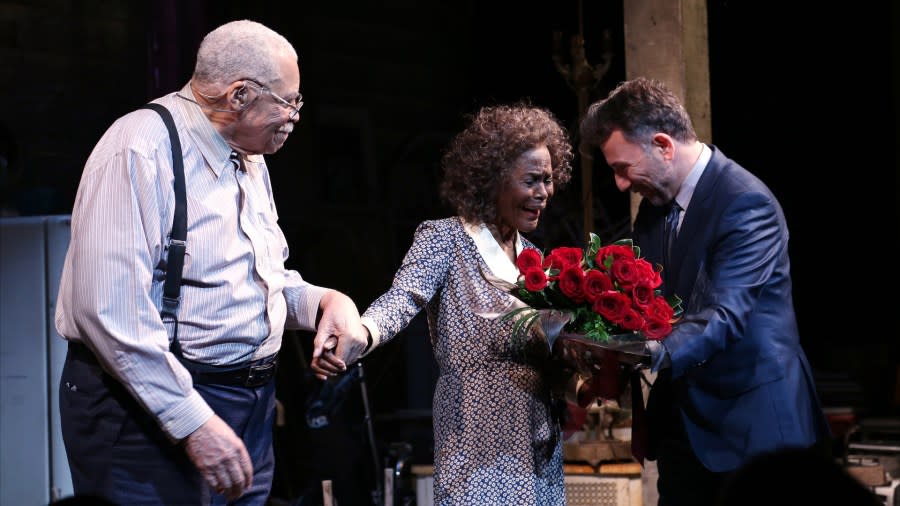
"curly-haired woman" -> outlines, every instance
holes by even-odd
[[[561,438],[558,420],[552,415],[550,386],[546,374],[547,346],[542,343],[513,343],[512,322],[478,316],[479,308],[500,306],[507,295],[487,283],[481,271],[514,283],[519,274],[514,262],[518,252],[531,244],[519,234],[534,231],[553,192],[571,178],[572,149],[565,130],[551,113],[539,107],[517,104],[482,108],[453,140],[443,158],[442,196],[455,208],[458,216],[421,223],[390,289],[371,304],[362,317],[376,347],[396,336],[422,308],[426,309],[433,349],[440,370],[433,401],[435,448],[434,498],[436,504],[565,504]]]

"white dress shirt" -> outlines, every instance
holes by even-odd
[[[681,225],[688,210],[694,191],[699,180],[706,168],[712,156],[712,150],[705,144],[701,144],[701,152],[681,186],[674,200],[682,210],[678,217],[678,221],[676,231],[680,231]],[[670,366],[670,358],[663,342],[657,341],[647,341],[646,349],[651,357],[651,368],[652,372],[656,372],[662,368],[666,368]]]
[[[56,310],[56,328],[65,339],[82,342],[94,352],[106,371],[123,383],[173,439],[181,439],[195,430],[213,414],[210,408],[194,389],[190,375],[168,349],[173,327],[162,322],[159,313],[175,202],[169,134],[157,112],[140,109],[116,120],[96,145],[85,166],[72,213],[71,240],[62,275]],[[217,365],[241,363],[278,353],[284,328],[312,330],[324,288],[308,284],[298,273],[283,267],[289,250],[279,225],[268,172],[263,156],[247,156],[239,169],[229,159],[232,150],[198,106],[176,95],[192,96],[188,84],[180,91],[155,100],[171,111],[182,143],[187,199],[187,236],[177,336],[186,359]]]

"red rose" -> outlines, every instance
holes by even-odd
[[[520,272],[525,272],[530,269],[535,267],[540,268],[542,264],[541,252],[534,248],[525,248],[518,256],[516,260],[516,265]]]
[[[672,325],[668,321],[664,321],[653,319],[647,319],[644,326],[641,330],[646,338],[652,340],[661,340],[671,333],[672,329]]]
[[[533,267],[526,270],[524,274],[525,288],[530,291],[534,292],[538,292],[544,289],[548,283],[547,277],[544,271],[539,267]]]
[[[610,262],[623,258],[628,258],[635,259],[634,250],[630,247],[621,245],[609,245],[599,249],[595,257],[595,264],[606,271],[609,267],[607,264],[607,259],[611,257]]]
[[[570,332],[583,333],[586,337],[600,341],[607,339],[610,334],[642,332],[643,338],[661,340],[670,334],[681,309],[681,300],[673,296],[675,307],[657,293],[662,282],[661,266],[652,264],[639,256],[640,249],[627,240],[605,247],[600,247],[600,238],[592,233],[588,248],[558,247],[551,250],[545,255],[533,247],[524,249],[516,258],[519,275],[511,294],[535,310],[553,309],[565,312],[568,318],[562,329]]]
[[[613,261],[610,270],[612,277],[625,292],[630,291],[635,284],[640,280],[640,272],[636,266],[636,262],[634,258],[620,258]]]
[[[614,322],[622,321],[624,311],[630,307],[631,302],[628,296],[620,292],[614,291],[608,291],[601,294],[592,306],[593,311],[599,314],[608,320]]]
[[[640,280],[645,281],[654,289],[659,287],[662,282],[660,271],[655,269],[650,263],[643,259],[636,259],[636,267]]]
[[[583,284],[584,273],[580,267],[576,265],[571,265],[563,268],[559,275],[558,284],[560,291],[568,298],[577,303],[583,302],[585,298],[582,286]]]
[[[586,299],[591,303],[595,302],[601,293],[614,289],[613,283],[607,275],[598,270],[593,270],[593,269],[586,272],[583,282],[583,292]]]
[[[674,314],[674,310],[663,297],[656,296],[650,303],[645,310],[645,314],[649,319],[661,321],[670,322]]]
[[[643,310],[647,309],[655,298],[654,287],[651,286],[650,281],[643,279],[634,286],[632,290],[632,297],[634,305]]]
[[[629,307],[623,311],[621,320],[617,323],[623,330],[632,331],[636,331],[642,329],[645,324],[644,318],[633,308]]]
[[[583,253],[581,248],[573,247],[559,247],[552,250],[548,256],[544,259],[544,268],[554,268],[560,271],[569,266],[580,266],[583,258]]]

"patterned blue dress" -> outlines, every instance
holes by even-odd
[[[527,342],[528,353],[511,342],[512,322],[478,316],[487,308],[499,308],[508,296],[485,281],[479,270],[491,271],[459,218],[454,218],[423,222],[416,231],[413,243],[395,277],[391,288],[368,307],[363,318],[376,325],[382,343],[394,337],[424,307],[427,313],[430,336],[439,371],[433,402],[435,450],[434,492],[435,504],[443,505],[565,505],[565,498],[560,424],[552,415],[550,386],[545,376],[547,346],[535,338]]]

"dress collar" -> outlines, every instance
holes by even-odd
[[[519,271],[515,264],[509,259],[486,225],[482,223],[474,224],[461,220],[464,228],[473,240],[479,253],[494,275],[511,283],[515,283],[519,276]],[[517,257],[523,248],[521,235],[516,231],[515,247]]]

